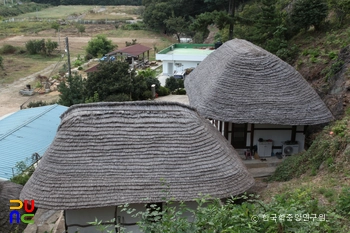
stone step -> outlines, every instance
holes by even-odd
[[[283,159],[279,159],[275,157],[268,157],[266,158],[262,158],[266,160],[263,160],[259,159],[247,160],[243,160],[243,162],[248,169],[251,168],[261,168],[276,167],[281,163],[283,162]]]
[[[276,167],[266,167],[264,168],[249,168],[248,170],[252,175],[255,178],[267,177],[272,175],[276,169]]]

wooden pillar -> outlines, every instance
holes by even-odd
[[[291,142],[292,141],[293,143],[296,139],[296,132],[297,126],[292,126]]]
[[[228,122],[224,122],[224,136],[228,141],[228,133],[229,123]]]
[[[222,134],[222,128],[223,122],[221,121],[219,121],[219,130]]]
[[[232,123],[231,134],[231,142],[230,142],[233,147],[234,143],[234,123]]]
[[[250,136],[250,150],[252,151],[253,150],[254,142],[254,126],[255,126],[252,122],[251,126],[251,130],[249,131],[251,131]]]

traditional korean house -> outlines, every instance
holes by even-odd
[[[235,39],[225,43],[206,58],[199,65],[185,80],[185,86],[190,103],[204,118],[211,119],[219,130],[229,141],[235,149],[250,150],[257,149],[260,156],[270,156],[278,152],[288,155],[300,152],[304,149],[305,131],[308,125],[322,124],[333,120],[332,114],[315,91],[302,76],[291,66],[276,56],[261,48],[245,40]]]

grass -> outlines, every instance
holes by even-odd
[[[15,18],[32,18],[61,19],[65,19],[69,16],[75,16],[83,14],[94,8],[93,6],[83,6],[79,5],[71,6],[66,6],[60,5],[62,6],[53,7],[42,10],[43,11],[34,12],[23,14]]]
[[[23,34],[36,34],[41,31],[51,28],[51,24],[48,22],[29,22],[31,23],[25,22],[10,22],[6,23],[2,22],[4,23],[0,23],[0,38],[4,38],[8,36]]]
[[[26,13],[16,17],[16,18],[20,19],[29,18],[54,19],[74,19],[78,17],[83,20],[127,20],[139,17],[141,12],[142,6],[108,6],[103,8],[99,6],[97,7],[85,5],[65,6],[62,5],[60,6],[48,8],[37,12]]]
[[[0,69],[0,84],[8,84],[13,82],[19,79],[27,76],[37,72],[43,69],[52,64],[56,64],[60,59],[58,56],[50,58],[49,59],[40,55],[31,56],[25,55],[7,55],[3,56],[4,60],[4,66],[5,70],[1,71]]]

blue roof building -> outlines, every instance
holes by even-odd
[[[24,161],[31,159],[33,154],[37,153],[42,156],[53,140],[56,134],[57,129],[61,121],[60,117],[62,113],[66,111],[68,107],[55,104],[47,106],[40,107],[21,110],[1,120],[0,121],[0,179],[10,179],[16,172],[15,166],[17,162]]]

